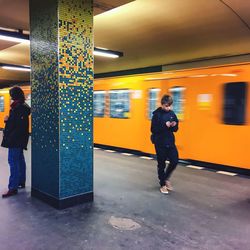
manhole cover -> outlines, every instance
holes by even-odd
[[[138,223],[130,219],[124,218],[120,218],[112,216],[111,217],[109,220],[109,224],[110,224],[115,228],[121,230],[135,230],[141,227]]]

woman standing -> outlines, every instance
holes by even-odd
[[[11,88],[9,92],[12,101],[9,116],[6,116],[4,120],[5,122],[5,128],[3,134],[3,140],[1,146],[9,149],[8,156],[8,161],[10,168],[10,175],[9,180],[8,191],[2,195],[2,198],[6,198],[18,194],[18,188],[24,188],[26,179],[26,165],[23,152],[24,148],[26,151],[29,137],[29,122],[30,108],[25,102],[25,98],[23,90],[19,87],[15,86],[16,87]]]

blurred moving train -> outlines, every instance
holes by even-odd
[[[173,109],[180,121],[179,130],[175,135],[180,158],[186,160],[217,164],[243,170],[250,171],[250,90],[249,86],[250,78],[250,63],[239,64],[193,69],[152,73],[147,74],[95,79],[94,86],[94,143],[151,154],[155,154],[154,147],[150,141],[150,128],[152,113],[160,104],[161,95],[168,93],[172,95],[174,100]],[[2,89],[0,93],[0,128],[3,127],[3,117],[8,114],[10,102],[7,89]],[[30,88],[25,86],[24,90],[28,101],[30,101]]]

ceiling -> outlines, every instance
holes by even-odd
[[[123,52],[124,57],[116,59],[110,59],[95,57],[95,73],[102,73],[160,65],[164,65],[175,64],[179,62],[194,60],[205,58],[230,56],[246,54],[250,54],[250,1],[246,0],[139,0],[132,1],[113,0],[102,0],[98,1],[94,1],[94,38],[96,47],[102,47]],[[29,30],[29,15],[28,0],[0,0],[0,27]],[[30,65],[29,45],[25,44],[7,43],[0,40],[0,63]],[[11,81],[29,81],[29,74],[25,73],[9,72],[0,68],[0,83]]]

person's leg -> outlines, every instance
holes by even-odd
[[[165,175],[165,179],[167,185],[167,181],[168,182],[171,175],[176,167],[178,163],[178,152],[176,147],[174,146],[175,147],[170,147],[167,151],[167,156],[169,160],[169,164],[166,170]],[[169,184],[170,186],[170,183]]]
[[[16,148],[9,148],[8,157],[8,161],[10,168],[10,174],[8,188],[9,189],[6,193],[1,196],[4,198],[6,198],[13,195],[17,194],[18,183],[19,179],[19,156],[18,149]]]
[[[25,187],[26,177],[26,164],[24,156],[23,149],[20,149],[19,158],[19,183],[18,183],[20,188],[24,188]]]
[[[15,190],[18,188],[19,174],[19,149],[17,148],[9,148],[8,161],[10,167],[10,171],[9,184],[8,186],[9,190]]]
[[[161,146],[155,145],[155,147],[157,158],[157,163],[158,176],[160,183],[161,186],[164,186],[165,184],[165,172],[166,162],[165,164],[166,158],[166,148],[163,146]]]

